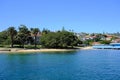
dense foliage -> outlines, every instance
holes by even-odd
[[[8,37],[8,32],[7,31],[4,31],[0,32],[0,44],[3,45],[10,44],[11,42],[9,35]]]
[[[8,30],[7,30],[11,40],[11,46],[13,49],[14,39],[14,38],[17,34],[17,32],[14,27],[9,27]]]
[[[66,31],[59,31],[57,32],[51,32],[42,36],[41,39],[41,45],[46,48],[68,48],[72,47],[73,49],[73,46],[77,46],[78,42],[79,44],[79,39],[77,38],[78,37],[73,34],[73,33]]]
[[[24,47],[25,43],[27,43],[27,41],[30,35],[30,32],[28,28],[24,25],[20,25],[18,33],[18,35],[16,36],[18,43]]]
[[[5,46],[10,47],[22,47],[22,48],[27,46],[32,48],[34,47],[35,49],[42,46],[42,47],[49,48],[73,48],[75,46],[87,46],[92,45],[90,46],[97,44],[108,44],[112,42],[120,42],[120,38],[119,38],[120,36],[119,35],[120,33],[111,34],[91,33],[93,34],[83,33],[73,33],[73,31],[66,31],[63,26],[62,31],[52,32],[49,30],[44,28],[41,32],[40,32],[39,28],[30,28],[32,29],[26,28],[28,27],[24,25],[20,25],[18,29],[14,29],[16,28],[12,26],[5,30],[0,32],[0,45],[1,47]]]
[[[34,36],[34,43],[36,49],[37,43],[37,36],[40,31],[39,28],[31,28],[31,32]]]

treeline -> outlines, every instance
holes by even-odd
[[[11,44],[12,49],[14,46],[12,45],[16,44],[20,46],[18,47],[24,47],[25,44],[30,44],[28,43],[36,45],[35,46],[35,48],[37,44],[36,39],[37,34],[40,32],[39,28],[34,28],[28,29],[27,26],[23,25],[20,25],[17,31],[15,28],[16,27],[12,27],[14,26],[8,28],[8,29],[1,32],[0,33],[0,44],[3,45],[10,45]],[[33,36],[30,35],[33,34]]]
[[[74,36],[74,33],[64,30],[53,32],[49,30],[45,29],[44,28],[41,32],[39,28],[26,28],[28,27],[24,25],[20,25],[17,31],[15,28],[16,27],[11,26],[13,27],[10,27],[7,29],[1,32],[0,33],[0,45],[4,46],[5,45],[12,45],[9,47],[13,47],[11,48],[16,47],[13,45],[20,45],[17,47],[21,47],[24,48],[26,44],[27,45],[34,45],[34,48],[37,48],[37,45],[41,45],[42,47],[49,48],[74,48],[72,47],[76,46],[81,43],[81,42],[75,34]]]
[[[74,33],[63,30],[61,31],[53,32],[49,32],[49,34],[46,34],[41,37],[41,44],[43,47],[50,48],[73,48],[74,46],[78,46],[77,45],[82,43],[78,38],[75,34],[74,36]]]

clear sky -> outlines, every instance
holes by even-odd
[[[90,32],[88,33],[95,32],[120,32],[120,0],[0,0],[0,31],[7,29],[10,26],[15,26],[16,28],[21,24],[23,24],[29,27],[38,27],[42,30],[44,28],[51,29],[49,30],[55,31],[60,29],[64,26],[65,29],[70,30],[74,30],[74,32]]]

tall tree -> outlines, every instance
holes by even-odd
[[[10,37],[8,35],[8,31],[6,30],[1,32],[0,33],[0,44],[3,44],[1,45],[6,44],[8,44],[6,45],[11,44]]]
[[[37,43],[37,36],[40,32],[39,28],[31,28],[31,31],[34,36],[34,43],[36,49]]]
[[[79,45],[77,44],[81,44],[78,42],[80,42],[77,36],[75,35],[74,34],[74,33],[66,31],[60,31],[56,32],[51,32],[45,35],[42,35],[41,40],[41,44],[43,47],[50,48],[74,48],[72,47]]]
[[[30,34],[30,32],[28,28],[24,25],[20,25],[19,30],[17,37],[19,41],[20,41],[24,48],[25,41],[27,44],[27,39],[29,38]]]
[[[11,47],[13,48],[14,41],[14,37],[17,33],[17,32],[14,27],[9,27],[8,30],[8,34],[10,35],[11,43]]]

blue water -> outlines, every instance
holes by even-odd
[[[43,53],[25,54],[0,54],[0,80],[120,80],[120,51],[118,50],[79,50],[81,51],[71,52],[65,52]]]

